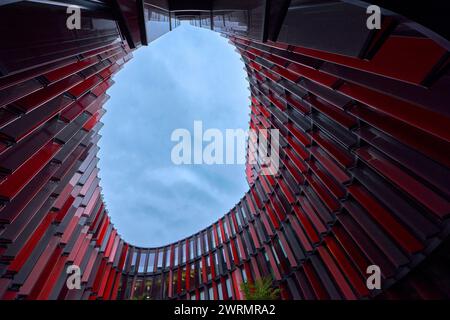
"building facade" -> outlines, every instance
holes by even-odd
[[[367,3],[359,1],[252,0],[244,1],[119,0],[73,1],[7,1],[0,10],[0,299],[244,299],[240,284],[269,276],[281,290],[281,299],[357,299],[450,298],[449,222],[450,208],[450,87],[448,30],[443,29],[446,13],[437,7],[421,8],[421,12],[382,1],[371,1],[382,6],[380,29],[367,28]],[[97,162],[100,121],[113,77],[132,57],[132,52],[178,26],[181,20],[222,33],[243,57],[251,92],[250,128],[280,130],[280,171],[275,175],[262,175],[260,163],[247,163],[246,172],[249,188],[233,209],[209,227],[175,243],[156,248],[141,248],[125,242],[110,220],[102,197]],[[81,29],[67,28],[67,4],[81,7]],[[68,289],[66,284],[70,264],[81,267],[81,289]],[[381,270],[381,290],[367,288],[368,267],[375,265]],[[259,143],[251,138],[248,145]]]

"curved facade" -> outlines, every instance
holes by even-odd
[[[450,298],[449,252],[450,176],[450,103],[449,44],[438,22],[421,17],[419,25],[409,19],[418,18],[405,9],[405,17],[383,8],[380,29],[367,29],[367,3],[356,1],[200,1],[100,1],[66,1],[81,6],[81,30],[68,30],[66,8],[59,3],[14,1],[0,7],[2,42],[0,56],[0,299],[243,299],[240,283],[271,275],[283,299]],[[277,175],[262,175],[260,164],[247,164],[246,171],[249,189],[234,208],[211,226],[187,238],[160,248],[139,248],[125,242],[111,222],[102,198],[96,157],[104,103],[108,100],[107,90],[113,83],[112,77],[132,56],[133,51],[176,27],[181,19],[220,32],[234,45],[245,63],[251,92],[250,129],[280,129],[280,169]],[[369,290],[365,284],[369,265],[379,265],[382,276],[382,290]],[[66,285],[68,265],[78,265],[82,271],[81,288],[69,290]]]

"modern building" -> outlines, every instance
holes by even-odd
[[[270,276],[284,299],[357,299],[450,298],[449,222],[450,210],[450,91],[448,14],[433,1],[396,5],[389,1],[370,1],[382,6],[380,28],[371,29],[366,1],[302,0],[116,0],[10,1],[0,4],[0,299],[244,299],[240,283]],[[133,51],[178,26],[181,20],[222,33],[233,44],[245,63],[251,94],[250,129],[280,129],[280,171],[275,175],[262,175],[259,163],[246,165],[249,188],[233,209],[209,227],[175,243],[155,248],[140,248],[124,241],[110,220],[102,196],[97,166],[98,134],[113,75],[131,59]],[[68,29],[67,4],[81,7],[81,29]],[[66,284],[70,264],[81,267],[81,289],[68,289]],[[374,264],[381,272],[381,289],[368,288],[366,281]]]

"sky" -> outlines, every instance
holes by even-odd
[[[243,63],[232,45],[217,33],[205,29],[183,24],[177,28],[134,52],[134,57],[113,77],[115,84],[107,91],[111,98],[105,105],[106,113],[102,119],[99,159],[100,176],[104,199],[113,223],[125,241],[137,246],[153,247],[171,243],[190,235],[207,226],[229,211],[241,198],[248,189],[244,165],[175,165],[171,159],[171,150],[178,143],[170,140],[174,129],[184,128],[193,133],[194,121],[203,120],[203,131],[209,128],[228,129],[248,129],[249,115],[249,92]]]

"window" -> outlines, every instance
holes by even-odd
[[[209,251],[209,245],[207,233],[206,231],[203,235],[204,238],[205,252]]]
[[[248,230],[246,228],[243,233],[243,237],[246,245],[245,244],[245,249],[246,247],[247,251],[252,253],[255,252],[255,247],[251,237]]]
[[[177,295],[177,288],[178,274],[178,270],[174,270],[173,274],[172,287],[172,292],[173,296]]]
[[[145,272],[145,266],[147,254],[145,252],[141,252],[140,257],[139,263],[138,272],[141,273]]]
[[[242,222],[240,217],[240,213],[239,215],[238,211],[236,211],[235,214],[236,221],[238,225],[238,228],[241,228],[242,226]]]
[[[180,282],[181,280],[181,290],[184,291],[186,287],[186,266],[184,266],[181,271],[181,277]]]
[[[219,262],[221,265],[221,273],[225,273],[225,272],[227,269],[226,260],[225,247],[222,247],[220,251],[219,252]]]
[[[247,274],[245,270],[246,269],[243,269],[241,270],[243,282],[247,282],[248,280]]]
[[[208,231],[209,235],[210,236],[212,245],[211,250],[216,247],[216,241],[214,233],[214,228],[210,228]]]
[[[268,235],[267,231],[264,226],[259,219],[256,219],[255,222],[255,227],[259,236],[260,239],[262,239],[262,241],[267,241],[268,239]]]
[[[177,244],[174,248],[174,266],[177,266],[178,265],[179,251],[179,247]]]
[[[231,234],[230,236],[235,234],[236,232],[234,223],[232,215],[230,215],[229,214],[228,219],[230,223],[231,230]]]
[[[197,255],[198,257],[201,256],[201,236],[199,236],[201,235],[197,236]]]
[[[248,216],[246,204],[247,203],[243,202],[240,208],[242,210],[240,210],[242,214],[244,221],[248,218]]]
[[[222,285],[219,281],[217,284],[218,298],[219,300],[223,300],[223,292]]]
[[[147,270],[147,272],[154,272],[155,261],[156,257],[156,252],[154,251],[149,253],[149,260]]]
[[[185,263],[186,261],[186,247],[187,249],[186,241],[184,241],[181,246],[181,257],[182,263]]]
[[[198,269],[197,274],[197,281],[196,286],[198,286],[203,282],[202,279],[202,271],[203,269],[201,261],[199,262],[197,262]]]
[[[220,226],[220,224],[217,224],[216,227],[216,229],[218,237],[218,241],[219,243],[217,244],[223,243],[222,234]]]
[[[165,259],[165,266],[166,268],[170,267],[170,261],[171,251],[171,247],[167,247]]]
[[[128,277],[127,280],[127,282],[125,288],[124,297],[128,299],[130,299],[132,298],[131,295],[133,279],[132,277]]]
[[[162,296],[163,298],[164,299],[168,297],[169,285],[170,285],[169,280],[169,275],[170,274],[166,273],[162,275],[163,279],[164,279],[163,282],[164,283]]]
[[[195,287],[195,283],[196,277],[195,279],[195,274],[196,268],[195,270],[195,265],[193,262],[190,266],[189,278],[190,280],[189,282],[190,288],[187,289],[191,289]]]
[[[266,264],[266,265],[269,271],[271,276],[274,278],[274,272],[273,272],[267,252],[265,252],[264,255],[265,260]]]
[[[138,300],[142,299],[144,289],[143,286],[143,280],[142,278],[138,278],[135,283],[134,292],[133,298],[137,298]]]
[[[214,265],[216,273],[217,276],[218,271],[219,273],[218,262],[218,250],[216,250],[213,255]]]
[[[232,290],[232,286],[230,278],[228,277],[225,282],[226,282],[226,284],[227,294],[228,298],[232,298],[233,297]]]
[[[157,299],[161,299],[162,287],[162,275],[157,275],[159,276],[154,277],[153,283],[152,294],[152,298]]]
[[[213,288],[211,285],[208,289],[208,292],[209,300],[214,300]]]
[[[216,274],[223,274],[225,271],[223,261],[224,261],[223,256],[223,247],[222,247],[215,252],[216,268]]]
[[[131,265],[130,271],[133,272],[136,270],[136,266],[137,256],[138,255],[137,251],[134,251],[133,253]]]
[[[144,293],[145,299],[149,299],[151,295],[152,282],[152,278],[147,278],[145,281],[145,286],[144,290],[145,289]]]
[[[211,269],[211,265],[209,255],[206,259],[206,265],[207,279],[208,281],[212,279]]]
[[[159,249],[158,254],[157,264],[157,268],[158,270],[162,269],[163,265],[163,249]]]
[[[240,250],[239,244],[237,238],[235,240],[235,245],[238,257],[238,261],[239,260],[240,260],[239,258],[242,257],[242,252]]]
[[[194,242],[195,238],[191,238],[189,241],[189,258],[191,261],[194,257]]]
[[[227,223],[228,222],[224,219],[223,221],[222,219],[222,224],[224,231],[225,236],[226,238],[225,240],[229,238],[230,235],[229,234]]]
[[[205,293],[203,289],[199,291],[200,295],[200,300],[205,300]]]
[[[275,250],[274,249],[273,245],[270,246],[272,252],[277,264],[278,264],[279,266],[280,262],[279,258]]]
[[[297,260],[298,261],[302,260],[304,257],[303,249],[301,247],[299,243],[299,241],[294,232],[294,231],[289,223],[284,224],[285,231],[285,235],[287,239],[289,244],[293,250],[292,251]]]
[[[278,237],[278,243],[285,258],[288,258],[288,256],[284,248],[282,243]]]

